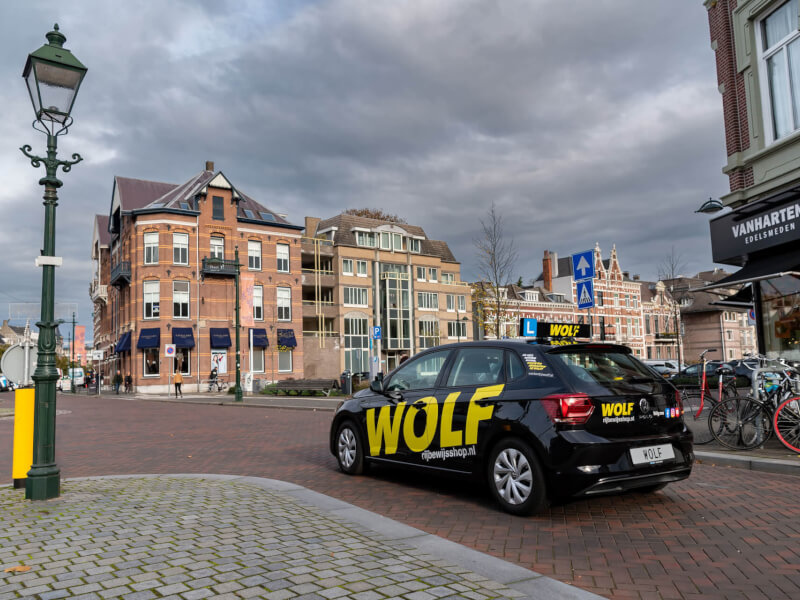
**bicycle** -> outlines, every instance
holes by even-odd
[[[718,397],[714,398],[708,383],[706,366],[708,362],[705,355],[710,352],[716,352],[716,348],[709,348],[700,353],[701,369],[699,376],[699,389],[689,389],[683,388],[680,392],[685,424],[692,431],[695,444],[700,445],[706,444],[714,439],[708,427],[708,418],[711,410],[724,398],[736,396],[735,376],[724,379],[733,372],[728,369],[718,368],[716,372],[719,378],[718,385]]]
[[[772,423],[774,432],[783,445],[795,452],[800,453],[800,397],[796,396],[785,400],[781,403],[775,412]]]
[[[208,390],[206,391],[212,392],[215,387],[217,392],[227,391],[229,385],[227,381],[221,378],[217,377],[208,381]]]

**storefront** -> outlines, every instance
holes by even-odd
[[[789,191],[764,200],[748,204],[714,219],[710,223],[713,261],[717,263],[740,266],[739,271],[702,289],[707,290],[750,283],[752,300],[755,311],[759,351],[771,357],[783,357],[793,360],[800,360],[800,191]],[[743,290],[733,301],[741,300],[748,292]]]

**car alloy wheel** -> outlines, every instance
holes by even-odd
[[[339,427],[336,438],[336,453],[337,461],[341,470],[348,474],[357,475],[362,473],[364,469],[364,459],[362,439],[354,424],[349,420],[342,423]]]
[[[500,441],[491,453],[488,465],[488,476],[491,492],[504,510],[513,514],[524,515],[539,511],[545,506],[546,498],[544,477],[538,462],[530,446],[518,438],[508,438]]]
[[[338,443],[338,452],[339,460],[345,468],[351,468],[354,463],[356,458],[357,443],[354,432],[349,428],[345,428],[340,431]]]
[[[524,455],[516,449],[509,448],[504,450],[498,455],[493,467],[494,475],[494,481],[498,494],[510,504],[515,505],[524,503],[530,495],[532,487],[532,478],[530,465]]]

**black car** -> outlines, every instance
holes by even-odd
[[[718,368],[725,367],[736,374],[736,387],[743,387],[749,386],[751,377],[749,369],[745,366],[737,365],[737,361],[725,362],[714,360],[716,361],[707,361],[705,367],[707,383],[710,389],[715,389],[719,382]],[[702,368],[702,363],[698,363],[687,367],[671,377],[669,379],[671,383],[680,388],[700,388],[700,375]]]
[[[492,493],[503,509],[516,515],[540,511],[549,499],[617,492],[629,489],[651,492],[689,476],[693,464],[692,436],[683,423],[679,394],[670,383],[635,359],[628,347],[606,344],[538,345],[506,340],[458,343],[430,349],[411,358],[386,377],[345,401],[335,413],[330,432],[330,448],[344,473],[360,474],[371,464],[395,465],[486,480]]]

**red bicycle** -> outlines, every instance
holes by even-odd
[[[708,424],[708,417],[712,409],[724,398],[736,396],[735,377],[732,370],[723,365],[716,369],[716,373],[719,379],[716,399],[712,394],[708,381],[706,353],[717,352],[716,348],[709,348],[700,353],[701,369],[698,375],[699,383],[699,388],[690,388],[681,390],[681,399],[684,411],[684,421],[689,429],[693,432],[695,445],[707,444],[714,439]]]

